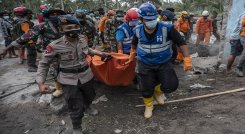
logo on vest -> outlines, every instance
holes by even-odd
[[[163,39],[162,38],[164,37],[160,36],[157,36],[157,42],[162,42]]]

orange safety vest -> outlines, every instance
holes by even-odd
[[[197,20],[196,25],[195,32],[198,34],[202,34],[206,33],[211,32],[213,31],[212,22],[210,18],[209,18],[206,20],[203,19],[203,17],[201,17]]]
[[[184,20],[184,19],[180,17],[177,21],[178,23],[178,31],[182,32],[186,32],[185,33],[189,31],[190,30],[190,26],[188,20]]]
[[[108,21],[109,17],[110,16],[105,16],[101,18],[99,25],[99,32],[103,32],[105,28],[105,26],[104,26],[107,19]]]
[[[245,36],[245,17],[244,15],[242,22],[241,21],[242,29],[240,33],[240,36]]]

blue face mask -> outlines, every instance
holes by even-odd
[[[120,21],[123,20],[123,17],[116,17],[116,20]]]
[[[5,16],[2,18],[6,19],[9,19],[9,16]]]
[[[154,29],[155,28],[157,24],[157,20],[153,20],[151,21],[145,22],[145,26],[149,29]]]
[[[50,21],[54,24],[58,24],[58,16],[54,16],[56,17],[51,17],[47,19]]]

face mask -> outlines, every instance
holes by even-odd
[[[58,16],[54,16],[56,17],[51,17],[47,19],[50,21],[54,24],[58,24]]]
[[[5,16],[2,18],[6,19],[9,19],[9,16]]]
[[[207,18],[207,16],[202,17],[206,20]]]
[[[85,20],[81,20],[79,21],[81,25],[83,25],[87,22]]]
[[[188,19],[190,17],[186,16],[183,16],[184,19]]]
[[[117,17],[116,20],[121,21],[123,18],[124,17]]]
[[[157,24],[157,20],[153,20],[151,21],[145,22],[145,26],[149,29],[154,29],[155,28]]]
[[[71,38],[77,38],[80,32],[79,30],[75,30],[71,31],[65,32],[65,35]]]

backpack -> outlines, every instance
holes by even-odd
[[[24,33],[21,28],[21,24],[25,22],[26,22],[26,20],[19,18],[18,18],[14,20],[13,23],[13,30],[12,28],[11,33],[13,40],[15,40],[21,36],[23,33],[24,35]]]

